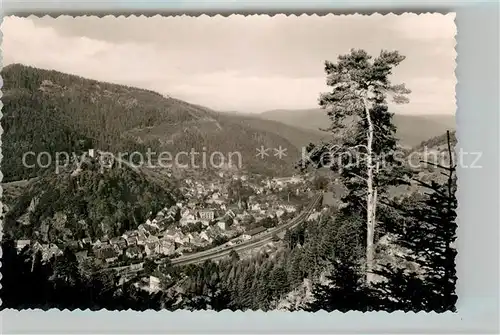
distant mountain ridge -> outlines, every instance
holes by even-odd
[[[455,115],[416,115],[394,114],[394,122],[397,128],[397,135],[404,146],[412,147],[430,138],[441,135],[447,131],[456,129]],[[307,109],[289,110],[281,109],[266,111],[257,115],[262,119],[278,121],[292,126],[315,130],[327,128],[330,123],[325,110],[317,108]]]

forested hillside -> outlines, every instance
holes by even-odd
[[[80,152],[89,148],[95,148],[116,152],[145,152],[149,147],[154,152],[159,150],[173,152],[196,150],[217,151],[222,153],[241,152],[244,167],[259,172],[291,173],[293,162],[298,156],[298,148],[278,132],[274,132],[272,127],[254,127],[230,115],[217,113],[206,108],[161,95],[151,91],[96,81],[54,71],[13,64],[2,69],[3,85],[3,111],[2,126],[4,130],[3,152],[4,156],[2,169],[5,182],[30,178],[39,174],[40,167],[27,168],[22,165],[23,154],[32,151],[36,153],[44,151],[53,156],[56,152]],[[264,162],[255,156],[256,150],[262,145],[272,148],[283,147],[288,149],[288,156],[276,160],[272,155]],[[34,164],[34,157],[27,159],[29,165]]]
[[[148,180],[145,176],[134,171],[127,167],[113,168],[102,170],[96,161],[91,161],[80,170],[72,170],[68,168],[64,172],[57,174],[48,171],[40,178],[30,183],[24,189],[11,203],[4,222],[4,233],[16,239],[32,239],[56,243],[64,243],[89,237],[95,240],[106,235],[109,237],[118,236],[127,230],[134,229],[148,218],[151,213],[155,213],[166,206],[172,205],[177,195],[177,191],[173,186],[169,189]]]

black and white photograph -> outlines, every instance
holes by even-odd
[[[478,162],[481,154],[461,151],[456,147],[455,13],[398,14],[332,15],[128,16],[3,17],[2,25],[2,69],[1,216],[2,224],[1,309],[137,310],[285,311],[294,312],[373,311],[456,312],[457,167]]]

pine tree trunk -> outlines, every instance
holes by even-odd
[[[371,118],[369,107],[365,99],[365,111],[368,124],[367,143],[367,186],[368,190],[367,197],[367,224],[366,257],[366,281],[369,285],[373,280],[373,274],[372,274],[374,262],[374,250],[373,246],[374,240],[375,218],[376,208],[376,190],[374,186],[374,175],[373,152],[372,146],[373,146],[374,127]]]

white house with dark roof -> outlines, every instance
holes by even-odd
[[[25,239],[21,240],[17,240],[16,243],[16,249],[20,251],[21,250],[27,246],[29,246],[31,244],[31,240]]]
[[[175,250],[175,243],[166,240],[163,240],[159,241],[159,253],[166,255],[172,254]]]
[[[132,258],[138,258],[142,257],[142,252],[141,248],[136,245],[133,245],[126,249],[125,253],[127,257]]]
[[[147,240],[148,239],[144,236],[146,235],[139,235],[137,238],[137,245],[145,245]]]
[[[127,241],[127,245],[130,247],[131,246],[137,245],[137,237],[129,237],[125,240]]]
[[[148,256],[159,253],[160,249],[159,244],[158,242],[149,242],[145,244],[144,249],[145,252],[147,256]]]

